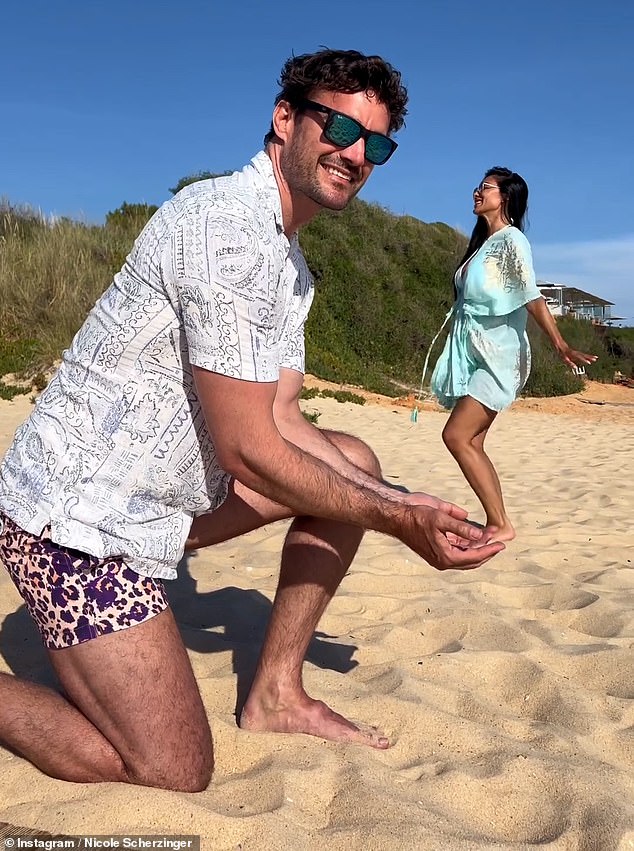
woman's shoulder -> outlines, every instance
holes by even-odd
[[[496,232],[493,236],[498,236],[499,240],[510,246],[519,246],[530,249],[530,244],[528,239],[524,233],[516,227],[512,225],[509,225]]]

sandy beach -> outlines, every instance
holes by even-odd
[[[216,772],[206,792],[185,794],[113,784],[79,785],[49,779],[22,759],[0,748],[0,822],[55,834],[200,834],[204,850],[435,851],[544,848],[559,851],[626,851],[634,846],[634,389],[590,384],[583,394],[554,400],[521,400],[498,418],[488,442],[519,537],[503,553],[475,572],[436,572],[398,542],[371,532],[320,625],[305,665],[306,690],[349,717],[382,727],[394,745],[387,751],[328,743],[311,737],[246,733],[235,727],[235,704],[248,685],[272,600],[285,524],[279,524],[185,559],[169,592],[210,718],[215,742]],[[480,521],[479,506],[439,438],[447,415],[425,402],[413,424],[409,405],[367,394],[365,406],[320,397],[306,401],[304,407],[319,414],[319,426],[351,432],[369,442],[379,455],[387,481],[434,493],[463,505]],[[0,670],[49,684],[54,682],[36,633],[6,572],[0,569]],[[0,403],[0,455],[32,406],[27,396]]]

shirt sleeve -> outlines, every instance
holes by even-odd
[[[273,246],[263,235],[251,210],[243,209],[232,199],[231,203],[203,214],[195,209],[184,216],[171,234],[170,243],[163,261],[165,278],[169,296],[181,321],[190,362],[202,368],[231,377],[252,381],[271,382],[278,380],[283,340],[283,322],[284,304],[280,303],[281,265]]]
[[[515,228],[507,228],[500,239],[493,242],[486,251],[483,263],[485,276],[484,287],[485,306],[489,315],[504,316],[523,306],[541,295],[536,283],[530,244],[522,232]]]
[[[305,373],[305,325],[313,299],[314,291],[313,279],[295,236],[291,241],[290,262],[294,271],[295,283],[289,308],[285,321],[281,345],[281,366],[301,373]]]
[[[304,323],[296,329],[283,340],[283,346],[284,350],[281,359],[280,366],[299,372],[305,373],[305,348]]]

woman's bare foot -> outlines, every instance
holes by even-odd
[[[267,699],[262,699],[251,692],[242,710],[239,720],[240,728],[251,731],[268,732],[302,733],[337,742],[350,742],[362,744],[379,749],[387,749],[390,745],[389,740],[375,728],[355,724],[332,710],[322,702],[311,698],[303,691],[298,697],[283,701],[279,699],[271,702]]]
[[[515,530],[511,523],[507,521],[503,524],[497,525],[488,524],[485,528],[485,530],[488,535],[491,542],[495,542],[500,541],[504,542],[513,540],[516,536]]]

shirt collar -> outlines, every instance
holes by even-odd
[[[261,151],[251,159],[251,163],[266,185],[266,188],[270,190],[271,204],[277,227],[280,232],[284,231],[281,201],[279,189],[275,177],[271,160],[266,151]]]

